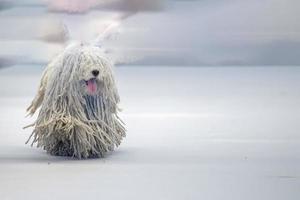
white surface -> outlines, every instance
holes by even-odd
[[[27,66],[20,66],[0,70],[0,200],[13,199],[182,199],[216,199],[241,200],[265,199],[275,200],[279,199],[298,200],[300,196],[300,136],[299,132],[300,108],[300,67],[257,67],[167,68],[151,67],[153,68],[121,67],[116,70],[124,111],[121,116],[127,124],[128,135],[117,150],[103,159],[79,160],[50,156],[40,149],[32,148],[24,143],[30,134],[30,129],[22,130],[23,126],[33,122],[34,118],[24,118],[25,114],[24,110],[32,98],[36,89],[41,71]]]

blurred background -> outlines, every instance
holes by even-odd
[[[31,64],[44,65],[71,41],[80,41],[86,43],[96,43],[102,46],[115,60],[117,64],[159,66],[205,66],[284,65],[300,65],[300,29],[299,16],[300,2],[296,0],[209,0],[84,0],[0,0],[0,67],[5,67],[17,64]],[[109,29],[109,34],[101,38],[106,29]]]

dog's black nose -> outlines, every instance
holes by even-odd
[[[99,71],[97,70],[93,70],[92,73],[94,76],[98,76],[99,75]]]

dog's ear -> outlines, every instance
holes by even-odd
[[[43,101],[45,93],[45,91],[48,79],[48,73],[47,75],[48,70],[46,69],[50,66],[47,66],[47,67],[43,73],[42,78],[41,78],[37,93],[35,97],[32,101],[30,105],[27,109],[28,115],[33,115],[35,112],[40,106]]]
[[[43,73],[40,82],[37,93],[35,97],[32,101],[30,105],[27,109],[28,115],[33,115],[36,111],[41,105],[44,99],[46,89],[48,81],[49,78],[52,73],[54,66],[57,62],[57,59],[54,59],[54,61],[48,64]]]

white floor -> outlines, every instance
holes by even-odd
[[[300,200],[300,67],[203,67],[199,68],[149,67],[121,67],[116,70],[123,108],[122,118],[127,123],[128,135],[117,150],[103,159],[77,160],[50,156],[42,150],[24,144],[31,131],[30,129],[22,130],[22,127],[34,121],[34,118],[25,118],[25,110],[34,94],[42,70],[27,66],[0,69],[0,199],[146,199],[153,200],[198,199],[209,200],[213,199],[244,200],[262,199],[279,200]]]

